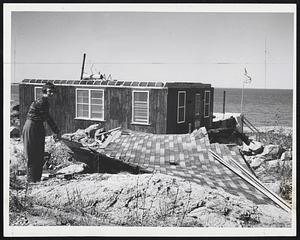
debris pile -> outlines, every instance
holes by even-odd
[[[244,141],[245,145],[249,145],[251,141],[250,140],[247,135],[243,134],[238,123],[236,119],[232,115],[231,117],[223,120],[214,121],[211,127],[208,131],[209,139],[211,143],[220,143],[227,144],[234,143],[232,144],[242,145]]]
[[[106,131],[105,130],[101,125],[102,124],[94,124],[92,125],[91,125],[85,129],[78,129],[76,132],[72,133],[67,133],[63,135],[62,134],[62,139],[67,140],[71,142],[78,143],[82,144],[82,146],[92,149],[96,151],[105,147],[104,142],[107,142],[108,138],[111,138],[116,133],[114,132],[120,129],[120,127]]]

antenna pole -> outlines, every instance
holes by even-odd
[[[16,78],[15,80],[16,76],[16,36],[14,36],[14,52],[13,50],[14,58],[14,84],[16,82]]]
[[[83,58],[83,60],[82,67],[80,80],[84,79],[83,78],[84,69],[85,61],[86,53],[84,53]]]
[[[265,57],[264,66],[265,70],[264,68],[265,72],[265,88],[266,90],[267,75],[267,39],[265,36]]]

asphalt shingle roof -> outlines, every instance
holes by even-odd
[[[191,134],[163,135],[154,134],[125,130],[115,131],[103,150],[104,154],[112,158],[118,159],[124,162],[136,165],[148,171],[158,172],[184,178],[189,181],[192,181],[202,185],[208,186],[213,189],[217,189],[221,188],[230,193],[239,196],[243,196],[256,203],[265,203],[271,200],[246,181],[216,160],[212,156],[209,152],[209,149],[217,153],[227,162],[232,158],[242,165],[246,170],[248,168],[238,150],[233,148],[231,149],[223,144],[210,144],[205,128],[201,128]]]

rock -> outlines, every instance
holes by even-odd
[[[249,146],[244,143],[243,142],[243,146],[241,150],[244,155],[248,156],[252,155],[252,153],[249,147]]]
[[[273,160],[269,161],[267,163],[268,168],[274,169],[275,168],[279,168],[280,167],[280,163],[278,159]]]
[[[19,138],[21,136],[20,131],[21,130],[17,127],[13,126],[10,128],[10,137],[13,138]]]
[[[67,167],[61,169],[57,171],[57,174],[63,174],[67,175],[71,174],[80,173],[86,172],[84,171],[87,170],[87,164],[83,163],[79,164],[74,164],[70,165]]]
[[[251,143],[249,145],[249,150],[254,154],[258,154],[262,153],[264,149],[262,143],[261,143],[257,141],[251,141]]]
[[[280,166],[287,171],[291,170],[293,166],[293,165],[292,161],[279,161]]]
[[[273,192],[278,195],[280,194],[280,189],[281,181],[274,181],[276,182],[264,183],[264,184],[267,188]]]
[[[264,148],[263,152],[260,154],[268,159],[278,159],[276,158],[280,157],[281,153],[284,151],[282,147],[278,145],[266,145]]]
[[[260,167],[263,162],[264,164],[265,159],[260,157],[253,157],[251,162],[250,165],[253,169],[256,169]]]
[[[292,160],[292,151],[288,150],[289,151],[286,151],[281,154],[280,160],[283,161]]]

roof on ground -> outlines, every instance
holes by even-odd
[[[224,160],[232,165],[231,158],[241,164],[245,169],[249,169],[245,163],[237,148],[230,148],[223,144],[210,144],[205,127],[195,131],[192,134],[162,135],[137,132],[126,130],[119,130],[114,132],[111,137],[104,142],[104,154],[112,158],[121,160],[125,162],[139,166],[149,171],[158,172],[184,178],[190,181],[216,189],[220,188],[232,194],[239,196],[243,196],[252,201],[259,204],[270,202],[268,198],[246,181],[213,158],[209,151],[209,149],[220,155]]]

